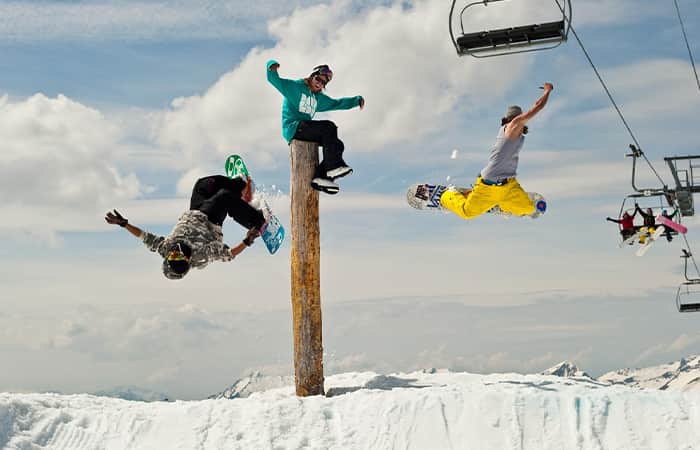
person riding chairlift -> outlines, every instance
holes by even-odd
[[[640,245],[646,242],[647,237],[652,235],[655,231],[657,226],[653,212],[651,208],[647,208],[645,212],[635,202],[635,212],[639,212],[643,219],[643,228],[646,228],[646,233],[641,234],[639,240]]]
[[[622,237],[623,241],[625,241],[631,237],[637,232],[639,227],[634,226],[634,218],[637,213],[636,209],[633,214],[628,213],[630,212],[625,211],[620,219],[614,219],[610,217],[607,217],[606,220],[619,224],[621,226],[620,233]],[[629,242],[629,246],[633,244],[633,242]]]

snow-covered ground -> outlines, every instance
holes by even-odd
[[[700,391],[636,389],[621,385],[608,385],[586,377],[569,378],[550,375],[435,373],[416,372],[407,374],[346,373],[326,378],[327,397],[297,398],[291,385],[250,394],[245,398],[147,403],[84,395],[32,394],[0,394],[0,449],[299,449],[567,449],[700,449]]]

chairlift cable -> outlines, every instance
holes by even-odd
[[[576,39],[583,52],[611,102],[632,139],[638,149],[642,149],[640,145],[618,106],[597,69],[589,54],[588,53],[570,21],[569,22],[569,29]],[[666,184],[656,170],[643,152],[642,155],[654,174],[655,174],[663,186],[667,186]],[[562,7],[558,0],[554,0],[559,9],[563,11]]]
[[[677,0],[674,0],[674,2],[682,32],[688,52],[698,88],[700,91],[700,79],[698,75],[690,46],[688,40],[681,14]]]

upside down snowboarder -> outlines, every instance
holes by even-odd
[[[149,250],[158,253],[163,257],[162,270],[165,277],[172,280],[183,278],[192,267],[202,269],[213,261],[231,261],[247,247],[251,246],[265,224],[265,218],[262,212],[249,204],[252,198],[252,180],[240,178],[231,179],[220,175],[214,175],[199,179],[194,186],[189,210],[183,213],[168,236],[159,236],[141,229],[131,224],[116,210],[106,213],[105,219],[107,223],[123,227],[133,235],[141,240]],[[248,230],[246,236],[238,245],[230,247],[223,242],[222,226],[227,214]]]

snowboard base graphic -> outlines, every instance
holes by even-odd
[[[285,230],[278,218],[273,213],[267,202],[262,198],[260,198],[261,205],[261,209],[266,220],[266,225],[261,232],[261,237],[270,254],[275,254],[282,244],[285,236]],[[230,178],[241,177],[249,177],[249,172],[242,158],[235,154],[228,157],[225,164],[226,175]]]

